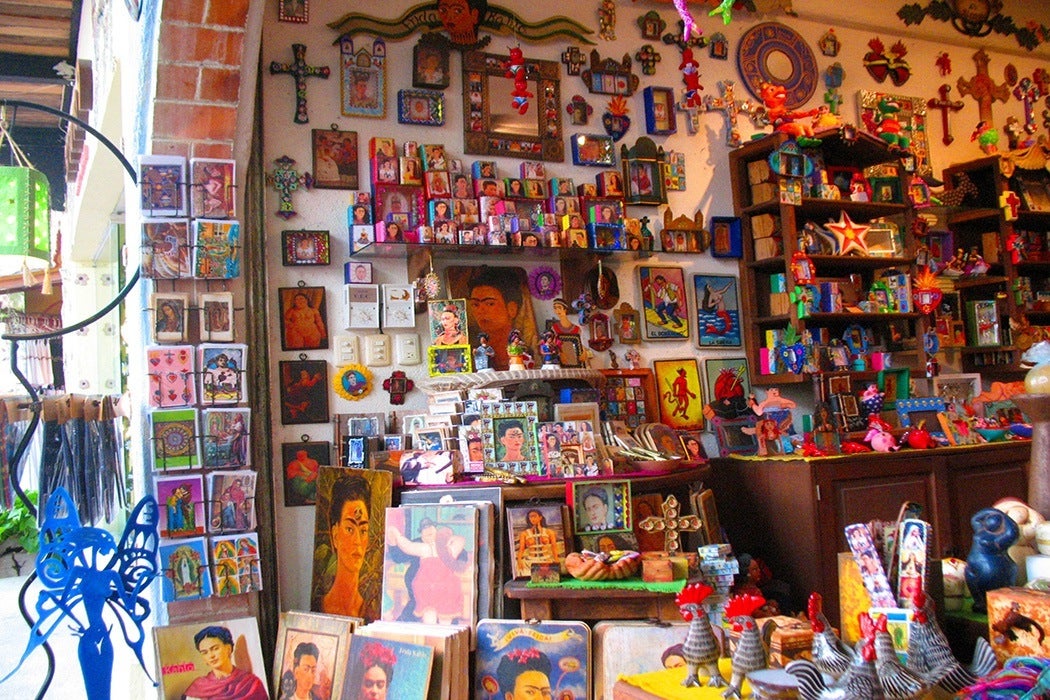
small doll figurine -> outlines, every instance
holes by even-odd
[[[495,354],[495,350],[489,343],[489,337],[487,333],[480,333],[478,337],[478,346],[473,349],[474,367],[476,371],[494,371],[490,365]]]
[[[860,403],[865,409],[868,415],[878,415],[882,410],[884,402],[884,394],[878,390],[877,384],[869,384],[862,394]]]
[[[526,346],[521,331],[517,329],[512,329],[509,335],[507,349],[509,357],[509,370],[525,370],[525,365]]]
[[[505,70],[505,77],[513,79],[514,87],[511,93],[512,99],[512,108],[516,110],[523,116],[527,111],[529,106],[528,98],[535,96],[527,88],[526,69],[522,51],[520,47],[512,47],[509,52],[510,58],[502,63]]]
[[[542,360],[542,369],[557,369],[560,365],[560,349],[561,343],[556,334],[553,330],[546,330],[541,337],[539,347]]]
[[[699,81],[699,63],[694,59],[692,49],[690,48],[685,48],[682,53],[682,60],[679,67],[682,72],[682,77],[683,81],[686,86],[683,103],[686,108],[701,107],[703,102],[701,92],[703,88]]]
[[[628,368],[633,370],[639,368],[642,359],[640,354],[637,350],[631,349],[624,354],[624,358],[628,366]]]

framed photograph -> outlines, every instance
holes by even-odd
[[[344,278],[345,284],[372,284],[373,280],[373,270],[372,263],[363,261],[352,260],[349,262],[345,263]]]
[[[193,158],[190,162],[190,215],[194,217],[223,219],[236,217],[235,193],[236,181],[236,166],[234,160]]]
[[[188,295],[177,293],[153,293],[150,304],[155,343],[180,343],[185,341],[188,319],[188,308],[189,304]]]
[[[653,135],[668,135],[676,133],[677,125],[674,89],[664,87],[646,87],[643,92],[646,127],[646,133]]]
[[[329,402],[328,363],[323,360],[295,360],[279,362],[280,381],[281,421],[283,425],[325,423],[329,421]]]
[[[992,300],[965,301],[967,345],[981,347],[989,347],[1001,345],[999,312],[997,302]]]
[[[653,367],[659,392],[660,422],[677,430],[704,430],[703,406],[704,400],[700,377],[698,361],[694,358],[654,361]]]
[[[610,136],[593,134],[576,134],[571,137],[573,164],[580,166],[589,166],[606,167],[615,166],[615,142]]]
[[[317,493],[316,482],[320,465],[331,465],[331,443],[326,441],[302,441],[296,442],[282,443],[281,449],[284,478],[284,505],[288,507],[311,506],[316,503]]]
[[[711,225],[711,241],[710,250],[713,257],[720,258],[730,258],[739,259],[743,256],[741,223],[738,217],[713,217],[710,219]]]
[[[580,481],[572,483],[572,498],[575,529],[575,533],[594,532],[623,531],[631,530],[632,521],[630,504],[631,500],[629,480],[611,480],[609,481]]]
[[[402,124],[408,124],[430,126],[443,126],[445,122],[444,101],[443,92],[413,89],[403,89],[398,91],[398,122]]]
[[[306,24],[309,20],[309,0],[279,0],[278,7],[279,12],[278,17],[279,21],[284,22]]]
[[[413,49],[413,63],[412,84],[414,88],[427,88],[441,90],[449,87],[450,81],[450,53],[448,48],[442,43],[420,40]]]
[[[738,282],[736,276],[699,274],[693,276],[696,305],[698,343],[700,347],[741,347],[739,296],[738,291]]]
[[[451,185],[448,171],[429,170],[424,173],[425,192],[428,199],[444,201],[448,205],[449,210],[445,212],[445,216],[440,216],[436,218],[447,219],[451,217],[451,202],[447,200],[451,195]]]
[[[890,410],[894,409],[898,400],[910,398],[910,369],[906,367],[894,367],[880,370],[877,377],[878,389],[884,393],[883,407]]]
[[[282,234],[282,265],[287,266],[321,266],[330,264],[330,235],[328,231],[310,230],[284,230]]]
[[[869,179],[869,184],[872,190],[872,201],[880,203],[903,203],[900,180],[896,177],[873,177]]]
[[[428,372],[430,376],[439,376],[448,374],[467,373],[472,372],[472,354],[470,345],[433,346],[428,347]]]
[[[326,349],[330,346],[327,325],[326,287],[313,287],[301,286],[278,289],[282,313],[280,323],[282,342],[282,350],[307,350]]]
[[[686,287],[683,268],[642,265],[638,267],[644,325],[644,340],[684,340],[690,338],[690,322],[685,291]]]
[[[924,420],[928,429],[932,433],[938,432],[939,425],[938,414],[945,410],[945,404],[943,399],[939,397],[923,397],[917,398],[901,399],[896,402],[896,411],[900,419],[900,425],[905,428],[919,425]]]
[[[313,187],[324,189],[358,189],[360,183],[359,176],[358,137],[357,132],[334,129],[312,129]]]
[[[355,48],[354,37],[344,35],[338,43],[340,48],[341,108],[343,116],[352,116],[378,118],[386,118],[386,45],[383,39],[374,39],[369,47],[366,37],[355,37],[363,43]]]
[[[538,439],[537,435],[538,407],[535,401],[512,401],[497,403],[486,403],[482,405],[481,418],[482,439],[484,444],[484,461],[486,465],[492,465],[519,475],[532,475],[537,476],[541,474]]]
[[[556,566],[566,557],[566,524],[563,519],[563,502],[539,503],[506,507],[506,515],[509,537],[511,571],[513,578],[525,578],[530,576],[532,564],[552,564]]]
[[[405,241],[405,233],[413,230],[418,226],[426,223],[426,202],[422,187],[416,186],[388,184],[375,184],[374,201],[376,222],[397,222],[402,228],[401,242]],[[422,176],[420,172],[417,185],[422,183]],[[377,240],[392,240],[388,238],[377,238]]]
[[[293,611],[281,613],[277,633],[273,672],[273,686],[278,697],[307,697],[313,700],[338,700],[342,697],[347,668],[346,663],[351,637],[359,621],[354,618]]]
[[[933,378],[933,395],[943,399],[946,405],[953,405],[961,416],[964,412],[964,407],[970,407],[974,399],[982,393],[982,377],[978,372],[968,374],[942,374]]]

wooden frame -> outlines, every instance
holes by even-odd
[[[359,167],[358,135],[356,131],[344,131],[336,129],[312,129],[311,134],[311,145],[313,176],[313,187],[321,189],[358,189],[360,184]]]
[[[416,89],[403,89],[398,91],[398,123],[405,124],[431,126],[443,126],[445,122],[444,96],[442,92]]]
[[[314,658],[317,678],[331,678],[331,698],[341,698],[348,667],[346,660],[352,634],[358,622],[348,617],[291,611],[281,614],[277,635],[276,653],[273,662],[272,687],[279,689],[295,685],[296,649],[302,644],[311,644],[318,653]]]
[[[325,441],[302,441],[281,443],[281,464],[284,477],[284,507],[311,506],[316,505],[316,477],[319,466],[332,464],[332,443]],[[300,460],[299,452],[305,453]]]
[[[742,227],[739,217],[712,217],[710,221],[711,229],[711,243],[710,247],[711,255],[716,258],[731,258],[738,259],[743,256],[742,235]]]
[[[450,52],[446,45],[440,42],[422,39],[413,47],[413,61],[412,84],[414,88],[425,88],[442,90],[449,87],[450,81]]]
[[[699,347],[738,347],[742,346],[741,327],[741,313],[737,277],[732,275],[693,274],[693,281],[697,327],[697,339]]]
[[[327,349],[329,345],[329,338],[325,287],[311,287],[310,286],[286,287],[278,289],[281,310],[280,325],[282,350],[308,350]],[[298,303],[301,298],[303,303]]]
[[[649,137],[639,137],[634,147],[621,146],[621,162],[626,192],[626,201],[633,204],[654,205],[667,204],[667,199],[664,184],[664,171],[665,155],[662,147],[658,147]]]
[[[564,145],[562,137],[562,111],[560,93],[560,62],[525,58],[525,68],[529,91],[534,94],[536,105],[523,115],[514,107],[511,92],[514,82],[506,79],[504,64],[507,56],[471,51],[462,55],[464,150],[465,154],[490,155],[559,162],[564,159]]]
[[[637,344],[641,343],[641,320],[639,312],[626,302],[622,302],[618,308],[613,311],[617,336],[620,342],[626,344]]]
[[[281,421],[282,425],[325,423],[329,422],[329,400],[328,363],[322,360],[279,361],[281,413]]]
[[[644,89],[643,93],[646,127],[646,133],[653,135],[668,135],[676,133],[677,129],[675,94],[672,88],[650,86]]]
[[[279,0],[278,5],[278,20],[284,22],[306,24],[309,20],[309,0]]]

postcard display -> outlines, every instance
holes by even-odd
[[[235,166],[233,160],[186,159],[174,156],[141,156],[141,204],[144,214],[141,248],[141,274],[152,283],[149,324],[152,344],[146,346],[149,386],[150,449],[155,496],[158,502],[163,601],[168,602],[237,595],[262,588],[255,504],[257,477],[250,460],[251,410],[246,405],[247,345],[235,343],[233,293],[225,290],[225,281],[239,277],[242,249],[234,199]]]

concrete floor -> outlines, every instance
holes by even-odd
[[[20,615],[18,604],[19,592],[27,577],[0,578],[0,678],[10,672],[24,653],[30,630]],[[72,634],[69,625],[63,623],[52,634],[49,642],[55,657],[54,676],[45,697],[66,700],[87,698],[77,656],[78,638]],[[126,647],[116,622],[107,615],[107,623],[113,625],[115,656],[112,700],[138,700],[156,697],[155,689],[142,686],[137,662],[132,652]],[[47,668],[47,660],[43,648],[37,648],[25,662],[17,674],[0,685],[0,698],[15,700],[29,700],[37,696]],[[27,596],[26,607],[32,613],[40,588],[34,585]],[[152,660],[146,658],[152,672]]]

